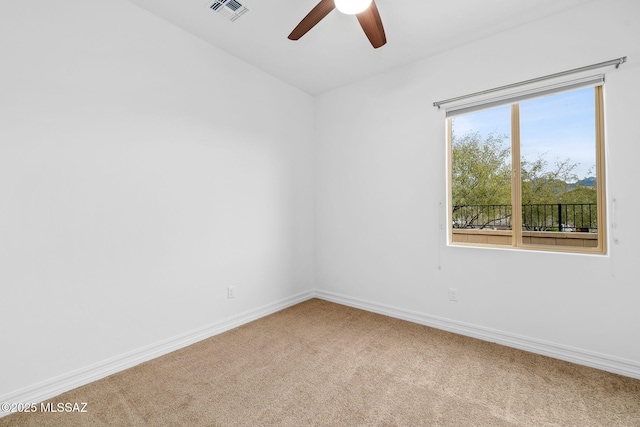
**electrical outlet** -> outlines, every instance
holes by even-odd
[[[451,288],[449,288],[449,300],[452,301],[456,302],[458,301],[457,297],[457,293],[458,293],[457,289]]]
[[[229,286],[227,289],[227,295],[228,299],[231,299],[235,297],[235,286]]]

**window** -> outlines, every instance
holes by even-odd
[[[605,253],[605,236],[603,98],[602,80],[579,87],[567,87],[521,96],[515,96],[506,101],[485,103],[447,112],[447,123],[449,163],[449,240],[453,245],[478,245],[592,253]]]

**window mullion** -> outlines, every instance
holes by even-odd
[[[512,187],[512,246],[517,247],[522,246],[522,214],[521,191],[521,177],[520,154],[520,129],[519,104],[513,104],[511,107],[511,141],[512,163],[512,177],[511,181]]]

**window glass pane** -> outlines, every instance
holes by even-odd
[[[597,200],[595,98],[593,87],[527,101],[520,104],[520,134],[522,217],[523,244],[582,247],[596,247],[598,235]]]
[[[454,117],[451,123],[452,134],[451,141],[451,202],[452,238],[453,242],[500,244],[511,245],[511,165],[510,106],[505,106]]]

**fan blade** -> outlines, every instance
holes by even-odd
[[[366,10],[358,14],[357,17],[360,24],[366,35],[374,48],[378,48],[386,44],[386,37],[383,26],[375,1],[372,1],[370,7]]]
[[[298,40],[311,29],[335,8],[334,0],[321,0],[302,20],[291,33],[288,37],[291,40]]]

